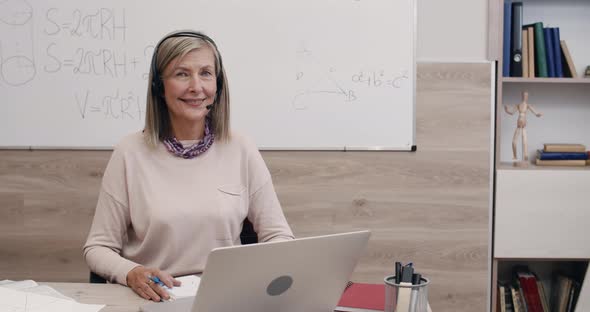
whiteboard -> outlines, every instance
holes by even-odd
[[[110,148],[127,134],[143,129],[149,66],[155,43],[166,34],[175,29],[195,29],[210,35],[217,43],[225,65],[230,87],[232,129],[252,137],[261,149],[361,149],[411,150],[415,143],[415,86],[416,6],[414,0],[239,0],[165,1],[114,0],[90,1],[61,0],[0,0],[0,147],[16,148]]]

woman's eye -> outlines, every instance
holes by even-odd
[[[178,72],[176,75],[176,76],[181,77],[186,77],[189,75],[185,72]]]

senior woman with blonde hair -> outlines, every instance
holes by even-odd
[[[147,98],[145,129],[127,136],[116,146],[104,174],[93,223],[84,248],[84,257],[91,270],[111,282],[129,286],[141,297],[157,301],[170,298],[167,292],[160,286],[152,282],[151,277],[157,277],[168,287],[178,286],[179,282],[173,277],[203,272],[207,256],[213,248],[240,244],[240,233],[245,219],[251,220],[260,242],[294,239],[275,192],[270,174],[256,146],[244,137],[230,131],[229,120],[229,91],[221,56],[214,41],[202,33],[191,31],[178,31],[167,35],[156,46],[152,60]]]

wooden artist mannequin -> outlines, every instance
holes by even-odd
[[[515,131],[512,143],[513,160],[517,160],[517,155],[516,146],[517,140],[519,135],[521,135],[522,141],[522,152],[524,161],[528,161],[527,137],[526,130],[526,114],[528,109],[538,117],[542,117],[542,113],[536,112],[532,106],[528,102],[528,92],[524,91],[522,94],[522,103],[514,105],[514,110],[510,110],[509,105],[504,105],[504,109],[509,115],[513,115],[514,113],[518,111],[517,127]]]

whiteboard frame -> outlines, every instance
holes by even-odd
[[[410,0],[411,4],[412,32],[412,41],[411,66],[413,70],[411,94],[411,108],[413,113],[412,128],[412,134],[411,141],[409,146],[353,146],[329,147],[258,147],[259,150],[270,151],[360,151],[408,151],[412,152],[417,150],[416,139],[416,98],[417,66],[416,58],[417,48],[417,29],[418,23],[417,0]],[[115,146],[84,146],[82,147],[74,146],[26,145],[20,146],[0,146],[0,150],[78,150],[82,151],[99,150],[113,150]]]

